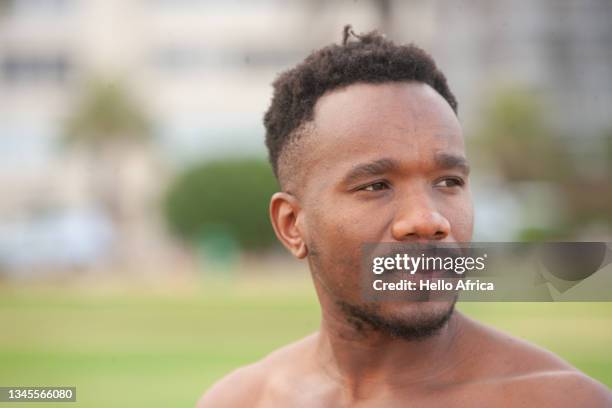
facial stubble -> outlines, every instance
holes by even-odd
[[[413,303],[419,304],[421,310],[416,310],[413,315],[407,316],[384,314],[378,302],[369,302],[358,304],[344,300],[330,286],[319,272],[323,268],[321,254],[316,245],[311,242],[309,246],[309,258],[314,279],[322,286],[324,291],[333,298],[334,303],[342,313],[345,319],[353,328],[359,336],[367,336],[377,333],[409,341],[421,341],[437,335],[445,326],[453,315],[456,298],[449,302],[447,308],[441,312],[428,310],[427,304],[432,301],[425,299],[421,299]],[[430,295],[427,291],[422,295]]]

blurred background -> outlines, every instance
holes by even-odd
[[[293,66],[313,50],[341,39],[342,26],[350,22],[358,33],[378,29],[398,43],[413,42],[429,51],[446,75],[457,98],[471,162],[476,218],[475,241],[516,241],[549,240],[612,241],[612,13],[612,3],[606,0],[393,1],[167,0],[0,0],[0,386],[75,385],[79,406],[192,406],[201,392],[222,375],[316,329],[320,317],[305,265],[289,258],[276,242],[267,217],[268,198],[278,188],[266,160],[262,119],[271,97],[271,83],[279,72]],[[572,304],[464,304],[459,307],[474,317],[554,351],[600,381],[612,387],[612,304]]]

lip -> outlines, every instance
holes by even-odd
[[[440,270],[422,270],[420,269],[414,272],[405,270],[391,269],[392,270],[387,270],[383,276],[387,275],[385,276],[392,278],[412,280],[416,280],[416,278],[421,278],[425,277],[432,278],[442,278],[451,274],[455,275],[452,271]]]

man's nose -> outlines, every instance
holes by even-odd
[[[432,201],[429,197],[411,198],[410,197],[404,200],[396,215],[391,227],[391,234],[396,241],[443,240],[449,236],[451,227],[449,222],[437,209]]]

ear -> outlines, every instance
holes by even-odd
[[[303,237],[302,228],[300,221],[302,213],[299,203],[296,197],[288,193],[282,192],[277,192],[271,198],[269,210],[272,225],[277,237],[281,242],[293,255],[299,259],[306,257],[308,250]]]

